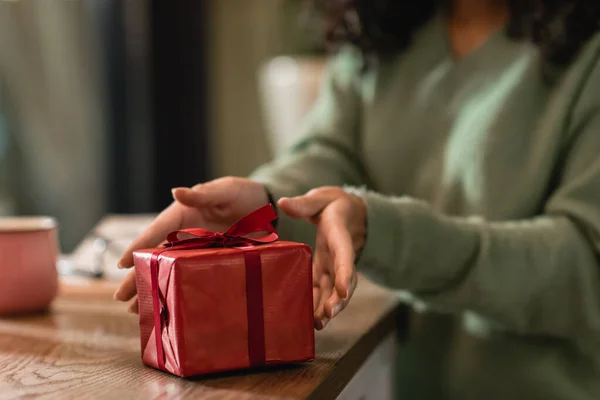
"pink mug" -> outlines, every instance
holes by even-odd
[[[58,254],[57,223],[54,219],[47,217],[14,217],[9,218],[0,218],[0,315],[40,311],[48,308],[57,293],[58,283],[56,265]]]

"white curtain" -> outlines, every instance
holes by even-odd
[[[23,0],[19,1],[0,1],[0,83],[1,91],[0,114],[4,114],[13,145],[9,175],[17,180],[16,210],[31,214],[49,214],[57,217],[61,226],[61,238],[64,248],[71,248],[105,211],[105,128],[101,77],[102,65],[97,39],[84,1],[49,0]]]
[[[284,0],[212,0],[211,5],[211,23],[210,30],[211,46],[209,71],[210,75],[211,133],[213,170],[217,176],[230,175],[246,175],[262,163],[268,160],[270,155],[260,101],[257,74],[262,63],[269,59],[281,49],[280,25]]]

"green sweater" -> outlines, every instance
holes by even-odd
[[[398,388],[402,399],[570,399],[600,399],[600,174],[600,36],[590,41],[567,71],[557,72],[558,82],[549,85],[542,79],[539,50],[530,44],[510,40],[500,31],[473,53],[461,60],[453,59],[446,42],[442,18],[435,18],[419,31],[411,47],[396,59],[361,74],[359,56],[352,50],[342,51],[330,64],[318,101],[305,123],[302,139],[283,157],[259,169],[252,177],[266,184],[275,197],[298,195],[322,185],[348,185],[368,188],[361,191],[368,210],[368,237],[358,269],[375,282],[400,291],[415,309],[409,341],[402,349]],[[284,237],[311,243],[315,232],[305,224],[282,216],[279,227]]]

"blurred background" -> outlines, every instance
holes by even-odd
[[[306,10],[306,0],[0,0],[0,215],[53,215],[59,220],[62,250],[69,253],[106,214],[155,213],[171,202],[170,188],[188,186],[224,175],[244,176],[289,145],[300,120],[314,99],[325,56],[317,22]]]

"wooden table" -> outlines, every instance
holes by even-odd
[[[126,313],[126,305],[115,303],[111,298],[117,284],[101,281],[63,282],[60,295],[47,314],[4,318],[0,318],[0,399],[35,397],[70,399],[161,399],[174,398],[245,399],[300,398],[330,399],[341,398],[368,398],[376,379],[389,383],[392,379],[390,363],[393,358],[394,335],[398,301],[391,294],[362,279],[349,307],[316,336],[317,359],[312,363],[274,369],[267,369],[224,374],[196,379],[181,379],[144,366],[141,362],[137,316]],[[383,387],[384,393],[371,397],[389,396],[389,390]],[[385,375],[376,369],[383,368]]]

